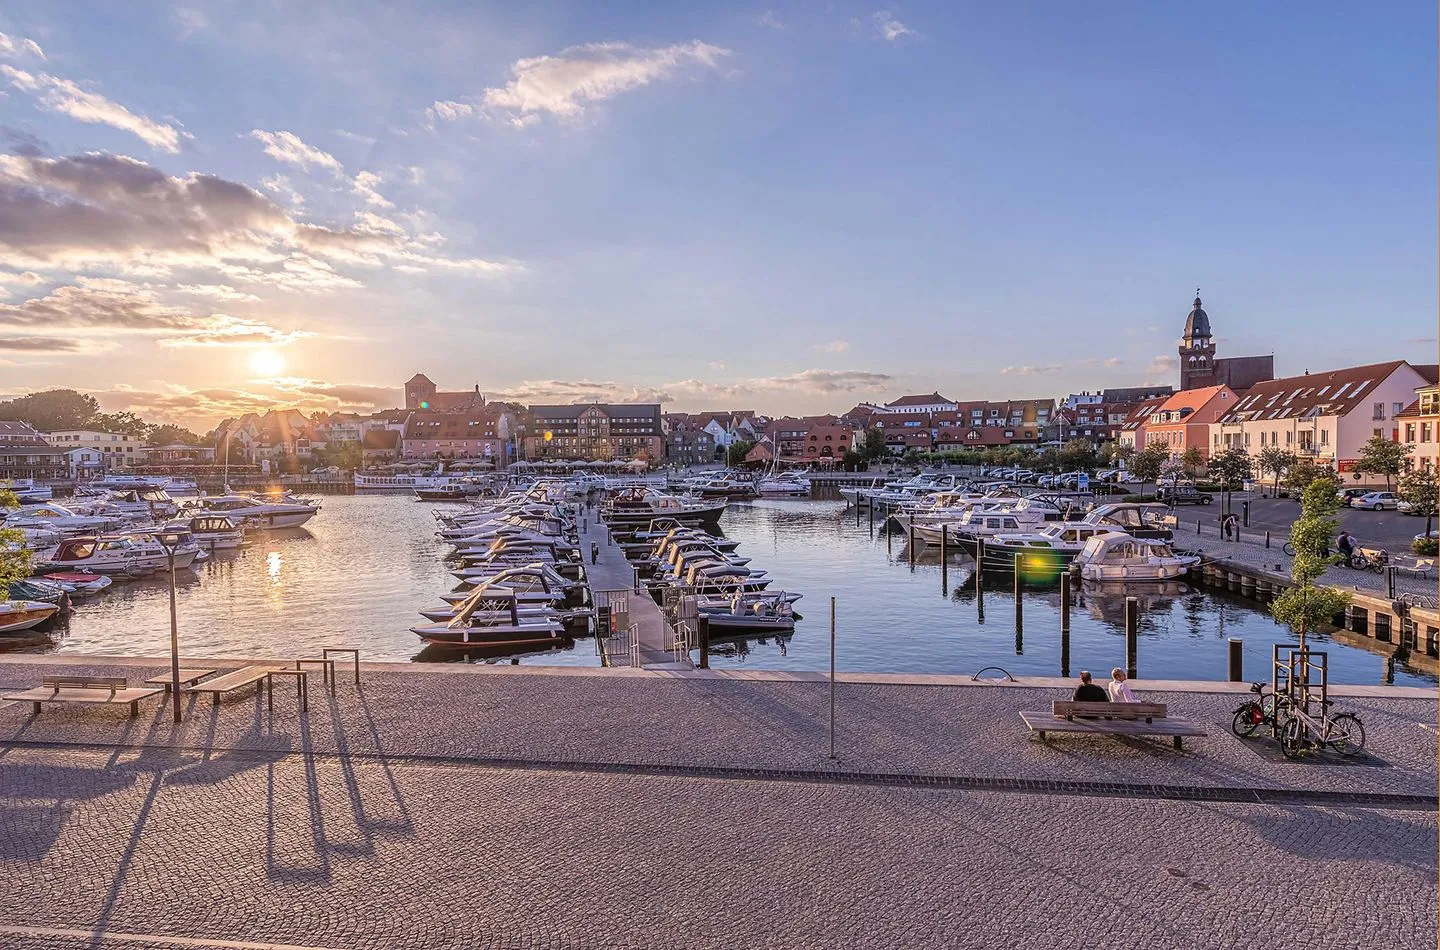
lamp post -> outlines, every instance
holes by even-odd
[[[181,720],[180,697],[180,676],[176,595],[175,552],[184,537],[178,532],[169,531],[155,534],[155,538],[167,555],[169,574],[170,641],[171,653],[171,693],[174,722],[178,724]]]

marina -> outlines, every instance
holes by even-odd
[[[697,503],[693,529],[715,535],[710,544],[776,579],[767,589],[801,596],[792,630],[712,637],[708,659],[710,666],[801,671],[825,669],[829,663],[829,602],[836,599],[836,665],[842,671],[960,675],[995,666],[1015,675],[1072,675],[1080,669],[1108,669],[1123,662],[1125,597],[1139,598],[1138,661],[1142,677],[1225,679],[1229,638],[1242,639],[1247,670],[1265,670],[1272,644],[1289,638],[1260,602],[1195,579],[1133,585],[1117,582],[1075,583],[1067,650],[1062,658],[1060,597],[1053,573],[1028,577],[1018,599],[1010,576],[997,571],[976,576],[974,559],[956,549],[941,560],[939,545],[910,544],[903,530],[877,528],[843,501],[811,497],[746,500]],[[466,511],[464,503],[417,501],[412,492],[324,497],[322,514],[300,527],[248,532],[244,548],[213,547],[206,559],[178,572],[180,633],[187,655],[244,657],[309,652],[340,641],[374,659],[600,667],[604,662],[588,615],[553,642],[516,649],[492,645],[467,651],[429,649],[409,630],[429,620],[419,612],[456,604],[456,573],[484,571],[446,558],[453,546],[438,539],[436,516]],[[45,623],[43,638],[11,641],[23,652],[148,656],[168,649],[167,581],[163,573],[137,578],[120,577],[103,595],[74,599],[70,616]],[[648,594],[633,592],[638,571],[625,552],[643,555],[645,542],[615,543],[614,529],[635,531],[654,520],[634,517],[607,528],[595,506],[578,511],[575,557],[594,590],[629,591],[630,623]],[[1331,676],[1337,683],[1434,685],[1435,671],[1345,631],[1317,636],[1332,648]],[[673,641],[657,627],[647,642],[648,660],[674,659]],[[687,658],[699,661],[698,636]],[[597,564],[589,564],[591,541],[596,544]],[[732,599],[712,597],[712,611]]]

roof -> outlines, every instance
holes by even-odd
[[[362,444],[363,450],[394,450],[398,447],[401,434],[398,430],[390,429],[373,429],[364,433]]]
[[[1197,411],[1205,406],[1219,393],[1229,388],[1223,385],[1212,386],[1180,391],[1165,399],[1155,411],[1166,412],[1173,412],[1186,410]]]
[[[1197,337],[1204,338],[1212,337],[1208,316],[1202,308],[1202,303],[1197,287],[1197,294],[1194,299],[1192,309],[1187,316],[1184,334],[1186,340]]]
[[[423,373],[417,373],[408,380],[407,381],[406,385],[417,382],[424,382],[433,385],[435,384]]]
[[[1429,385],[1436,385],[1440,380],[1440,365],[1434,364],[1417,364],[1411,363],[1411,368],[1415,370]]]
[[[641,415],[654,418],[658,421],[661,414],[660,404],[618,404],[580,403],[564,405],[529,405],[529,412],[538,417],[556,419],[579,418],[587,409],[598,408],[610,417]]]
[[[1162,396],[1142,401],[1131,410],[1122,426],[1123,430],[1134,431],[1142,427],[1148,417],[1163,405],[1172,396]]]
[[[917,395],[905,395],[886,404],[891,407],[900,406],[927,405],[945,403],[951,405],[954,401],[942,396],[937,392],[929,394]]]
[[[499,413],[487,409],[464,412],[418,411],[411,413],[404,426],[404,439],[409,440],[470,440],[499,438],[498,428]]]
[[[0,421],[0,443],[12,445],[33,445],[41,447],[50,445],[43,438],[38,431],[26,423],[18,421]]]
[[[1323,415],[1346,415],[1367,400],[1372,390],[1399,369],[1408,365],[1404,360],[1393,361],[1261,382],[1249,389],[1219,421],[1225,423],[1308,418]]]

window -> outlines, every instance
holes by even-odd
[[[1320,445],[1328,445],[1329,441],[1329,429],[1320,430]]]
[[[1384,430],[1380,428],[1373,428],[1372,431],[1373,436],[1379,438],[1384,436]]]
[[[1416,434],[1415,429],[1415,425],[1412,423],[1406,423],[1404,427],[1404,441],[1407,443],[1414,443]]]
[[[1287,446],[1291,445],[1294,440],[1294,433],[1287,431],[1285,441]]]
[[[1385,417],[1385,407],[1383,402],[1375,402],[1373,405],[1373,419],[1378,420],[1383,420]]]
[[[1423,443],[1428,443],[1432,441],[1432,428],[1431,423],[1425,422],[1420,423],[1420,441]]]
[[[1393,402],[1392,406],[1391,416],[1397,415],[1404,410],[1404,404],[1399,402]]]

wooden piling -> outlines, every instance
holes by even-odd
[[[1138,598],[1131,596],[1125,598],[1124,611],[1124,617],[1126,656],[1126,667],[1127,677],[1137,677],[1138,629],[1138,621],[1139,605]]]

